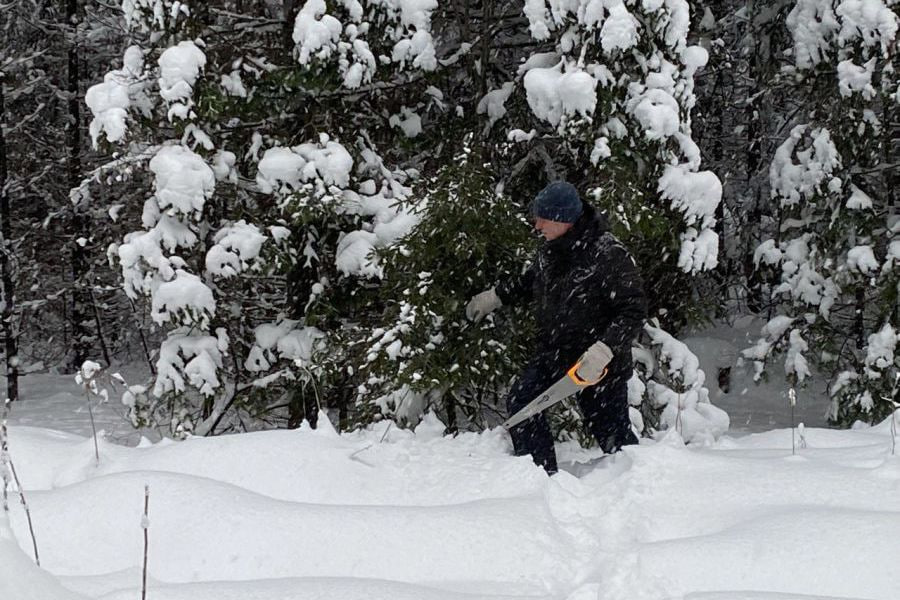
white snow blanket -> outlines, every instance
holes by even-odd
[[[140,598],[144,486],[149,484],[149,598],[156,600],[459,600],[516,598],[578,600],[896,600],[900,593],[895,561],[900,544],[900,457],[891,455],[890,423],[846,432],[806,427],[803,447],[792,457],[790,428],[721,440],[703,447],[685,446],[675,432],[609,458],[565,444],[558,447],[563,471],[551,478],[525,458],[512,457],[508,437],[501,429],[446,438],[433,415],[412,432],[379,425],[367,431],[338,435],[322,414],[318,430],[273,431],[124,446],[102,440],[98,467],[91,438],[17,423],[10,426],[10,454],[19,473],[34,520],[42,568],[31,562],[31,540],[17,494],[12,493],[8,520],[0,511],[0,600],[129,599]]]

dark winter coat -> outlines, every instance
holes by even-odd
[[[614,356],[609,368],[611,377],[630,378],[632,369],[631,343],[638,335],[646,316],[646,300],[640,275],[634,261],[623,245],[609,231],[606,218],[585,202],[583,214],[565,235],[541,245],[529,269],[519,277],[496,285],[496,293],[505,305],[534,301],[537,327],[536,351],[538,356],[545,357],[549,366],[564,368],[572,365],[586,349],[600,339],[611,348]]]

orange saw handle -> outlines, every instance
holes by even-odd
[[[605,368],[598,378],[592,381],[587,380],[580,377],[577,372],[583,362],[579,359],[568,371],[567,374],[572,381],[579,387],[588,387],[596,384],[604,378],[608,372],[608,368]]]

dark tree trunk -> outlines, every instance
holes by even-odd
[[[4,101],[4,76],[0,72],[0,232],[2,236],[0,251],[0,277],[2,281],[2,325],[6,365],[7,387],[7,396],[10,401],[16,401],[18,397],[18,369],[17,338],[14,325],[15,292],[11,256],[13,250],[7,159],[5,139],[6,123],[7,119]]]
[[[444,395],[444,403],[446,423],[446,433],[456,434],[459,430],[457,415],[458,403],[452,391],[448,390]]]
[[[70,308],[72,324],[72,344],[67,361],[69,370],[77,370],[90,356],[92,345],[90,294],[86,286],[90,285],[88,278],[89,264],[85,240],[89,240],[89,219],[86,213],[87,207],[82,205],[73,205],[73,238],[71,242],[71,270],[73,283]],[[68,118],[66,126],[67,154],[67,182],[70,189],[79,186],[82,171],[81,164],[81,147],[82,143],[79,83],[80,78],[78,37],[79,21],[79,4],[77,0],[66,0],[66,28],[69,36],[67,89],[68,95]]]
[[[293,38],[294,21],[298,12],[297,0],[283,0],[283,18],[282,31],[284,47],[289,56],[292,54],[294,45]]]
[[[865,309],[866,301],[865,290],[861,288],[856,291],[856,308],[854,317],[854,332],[856,339],[856,345],[857,349],[861,350],[865,347],[867,339],[865,324]]]
[[[761,192],[757,179],[762,161],[761,146],[762,129],[757,101],[761,87],[762,70],[757,58],[759,47],[757,31],[753,30],[756,13],[755,0],[747,1],[748,20],[751,31],[747,36],[748,52],[748,71],[751,84],[745,97],[754,99],[746,103],[745,113],[747,137],[746,142],[746,173],[745,188],[748,192],[746,196],[751,204],[747,212],[748,222],[751,226],[760,222],[762,217],[761,206],[762,199]],[[761,311],[766,305],[762,290],[763,284],[753,260],[753,251],[751,250],[744,254],[744,272],[747,282],[747,302],[750,309],[755,312]],[[756,238],[750,238],[753,244],[760,243]]]

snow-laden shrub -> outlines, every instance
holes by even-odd
[[[776,355],[784,355],[783,367],[792,384],[801,385],[816,372],[831,379],[829,391],[833,402],[829,417],[836,424],[848,425],[859,418],[874,423],[886,417],[892,408],[888,398],[900,368],[900,354],[896,353],[896,323],[900,281],[897,261],[900,221],[892,204],[896,185],[886,177],[882,163],[891,143],[885,133],[896,117],[898,80],[895,68],[899,17],[895,5],[879,0],[863,3],[853,0],[827,2],[797,1],[786,20],[792,36],[794,64],[785,68],[785,75],[795,77],[812,103],[802,122],[793,127],[776,152],[768,173],[772,199],[777,203],[779,229],[760,244],[753,257],[758,269],[769,276],[772,300],[777,309],[758,342],[743,354],[756,362],[759,375]]]
[[[109,254],[121,270],[124,289],[134,302],[146,299],[162,340],[152,359],[154,381],[132,387],[125,398],[137,426],[161,425],[178,434],[205,433],[226,428],[240,412],[262,417],[274,403],[260,392],[266,388],[290,400],[293,388],[324,375],[312,356],[330,346],[328,333],[311,324],[328,317],[347,289],[337,281],[377,281],[383,270],[373,253],[403,236],[416,220],[394,206],[409,193],[407,173],[387,167],[363,132],[345,143],[323,131],[300,139],[281,125],[270,103],[255,100],[287,85],[305,89],[302,81],[285,82],[253,45],[236,49],[226,38],[195,36],[204,23],[183,2],[133,0],[121,5],[127,24],[133,29],[137,42],[126,51],[122,67],[88,90],[86,101],[93,114],[91,133],[96,146],[119,145],[121,154],[108,167],[122,180],[148,184],[142,211],[118,208],[109,214],[133,227],[119,240],[112,240]],[[292,55],[290,68],[301,74],[325,58],[307,53],[316,24],[303,31],[309,14],[321,21],[322,11],[314,1],[298,13],[295,31],[300,65]],[[427,23],[404,10],[411,36]],[[412,59],[427,54],[427,47],[407,52]],[[253,128],[234,127],[244,120],[257,121]],[[144,181],[134,173],[143,166],[150,177]]]
[[[633,406],[632,423],[639,431],[649,434],[674,428],[687,443],[709,443],[727,431],[730,422],[727,413],[710,403],[705,373],[700,367],[699,359],[686,345],[658,326],[648,324],[643,327],[647,342],[636,354],[636,372],[629,384],[629,403]]]

